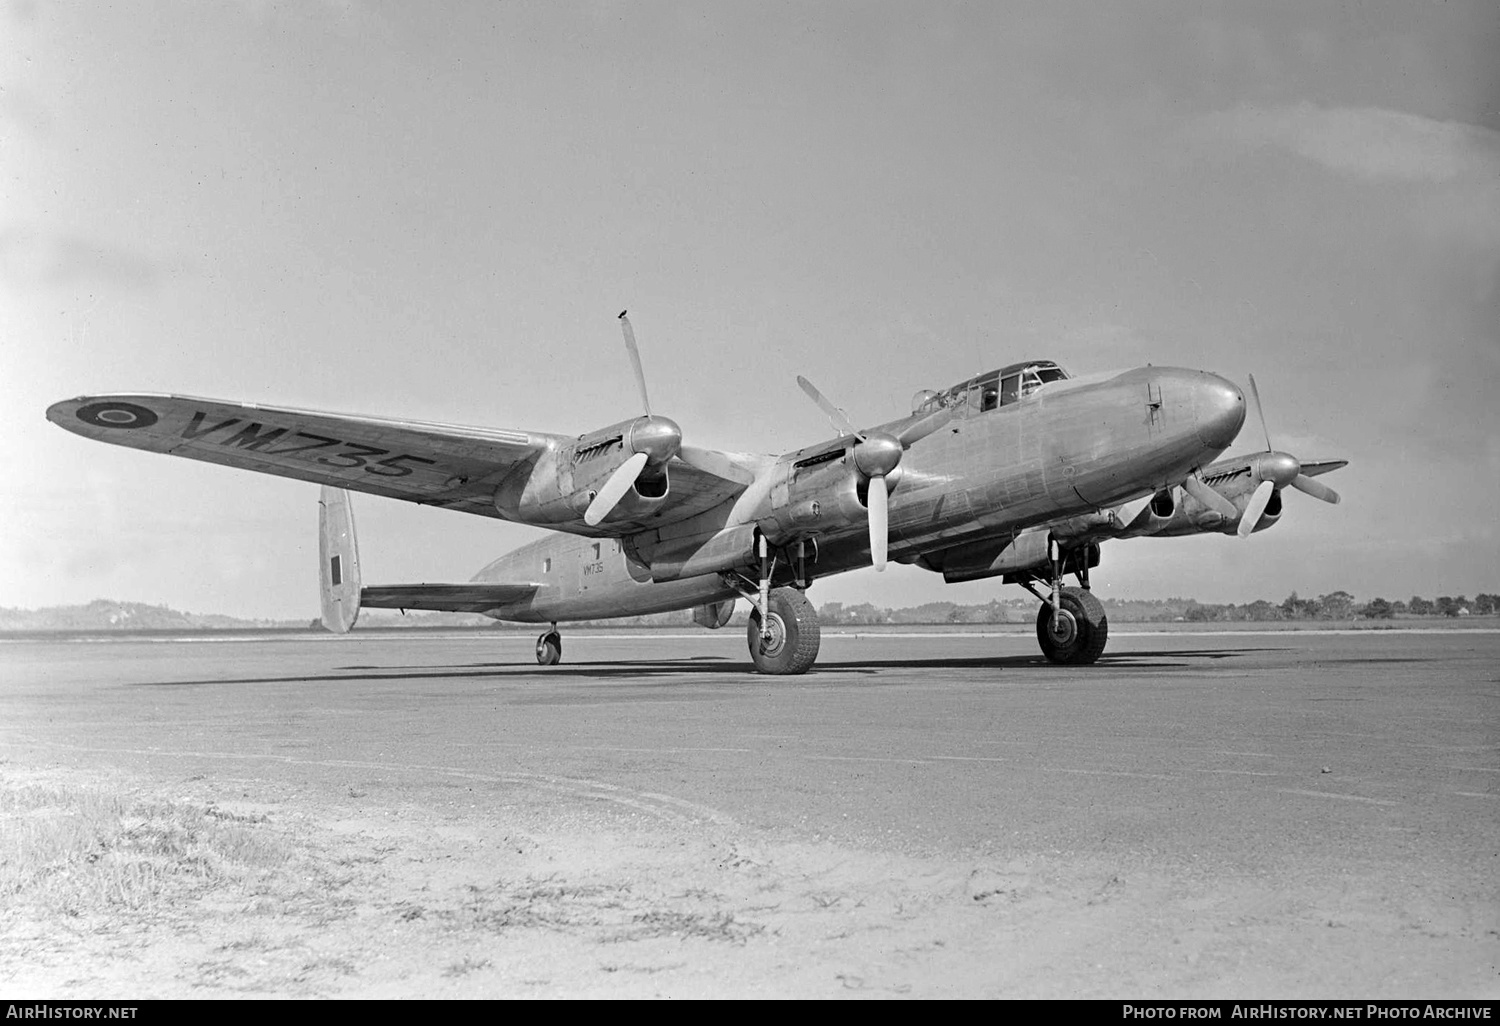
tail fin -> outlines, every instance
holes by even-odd
[[[333,633],[347,633],[355,624],[360,608],[361,580],[353,515],[349,492],[323,485],[319,505],[320,562],[319,575],[322,625]]]

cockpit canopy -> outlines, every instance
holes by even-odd
[[[1014,403],[1052,381],[1068,379],[1070,375],[1059,364],[1046,360],[1031,360],[1013,364],[999,370],[979,375],[942,392],[924,390],[913,396],[913,413],[920,413],[942,408],[966,406],[973,412],[983,412]]]

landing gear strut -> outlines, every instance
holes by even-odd
[[[539,636],[536,643],[536,657],[539,664],[545,666],[556,665],[561,661],[562,645],[560,634],[556,631],[556,624],[552,623],[549,631]]]
[[[1037,592],[1029,580],[1020,582],[1042,602],[1037,619],[1037,639],[1044,655],[1051,663],[1069,665],[1086,665],[1094,663],[1105,649],[1108,636],[1108,622],[1102,605],[1088,588],[1087,559],[1078,574],[1082,588],[1066,587],[1062,584],[1066,562],[1055,541],[1049,539],[1049,552],[1051,567],[1049,592],[1045,596]]]
[[[725,582],[736,588],[750,602],[752,610],[747,628],[747,642],[751,657],[759,673],[780,675],[804,673],[814,664],[820,645],[820,628],[815,609],[802,591],[810,582],[807,546],[799,541],[791,553],[791,566],[796,587],[771,587],[778,559],[762,535],[758,540],[759,566],[756,581],[739,574],[725,575]]]

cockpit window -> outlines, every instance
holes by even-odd
[[[1020,375],[1014,374],[1002,378],[1001,385],[1000,401],[1002,405],[1013,403],[1020,397]]]
[[[1055,366],[1035,365],[1026,368],[1022,373],[1022,395],[1029,395],[1048,382],[1065,379],[1067,375],[1061,369]]]
[[[953,408],[970,413],[991,411],[1014,403],[1050,382],[1069,378],[1067,372],[1050,360],[1013,364],[1001,370],[972,378],[943,392],[921,391],[913,399],[913,413],[921,413],[940,408]]]
[[[998,374],[985,377],[979,384],[979,408],[981,412],[993,410],[999,405]]]

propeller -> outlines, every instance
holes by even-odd
[[[858,440],[852,450],[855,467],[868,481],[867,512],[872,564],[877,571],[883,571],[887,565],[888,543],[888,497],[885,480],[899,465],[904,450],[942,426],[953,415],[947,410],[936,411],[913,422],[896,434],[879,431],[862,432],[854,427],[844,412],[830,401],[807,379],[799,375],[796,379],[800,388],[819,406],[842,436],[852,436]]]
[[[1130,527],[1143,512],[1155,497],[1155,493],[1148,493],[1147,495],[1119,506],[1114,510],[1115,524],[1122,529]]]
[[[633,330],[627,316],[628,311],[623,311],[617,316],[621,323],[626,347],[636,379],[645,413],[649,418],[651,413],[644,372]]]
[[[1255,379],[1252,373],[1249,377],[1250,390],[1265,437],[1266,449],[1256,469],[1261,481],[1254,492],[1237,529],[1239,537],[1248,537],[1258,524],[1274,490],[1288,485],[1313,497],[1332,504],[1339,504],[1341,497],[1335,490],[1303,473],[1300,462],[1291,455],[1274,451]]]
[[[1275,490],[1275,483],[1270,480],[1263,480],[1255,489],[1236,529],[1239,538],[1248,538],[1258,524]]]
[[[603,520],[634,485],[648,464],[661,465],[681,452],[681,429],[676,423],[665,417],[654,417],[651,413],[643,368],[633,331],[625,310],[618,315],[646,417],[631,425],[624,440],[625,448],[634,450],[632,455],[618,467],[592,499],[584,515],[585,524],[595,526]]]
[[[705,473],[746,486],[755,480],[755,473],[721,453],[692,446],[683,446],[681,428],[672,419],[652,415],[643,367],[634,332],[625,310],[618,315],[645,416],[630,425],[623,440],[624,448],[633,452],[614,472],[594,496],[584,514],[584,522],[592,527],[603,521],[649,467],[660,467],[675,457],[685,464]]]

